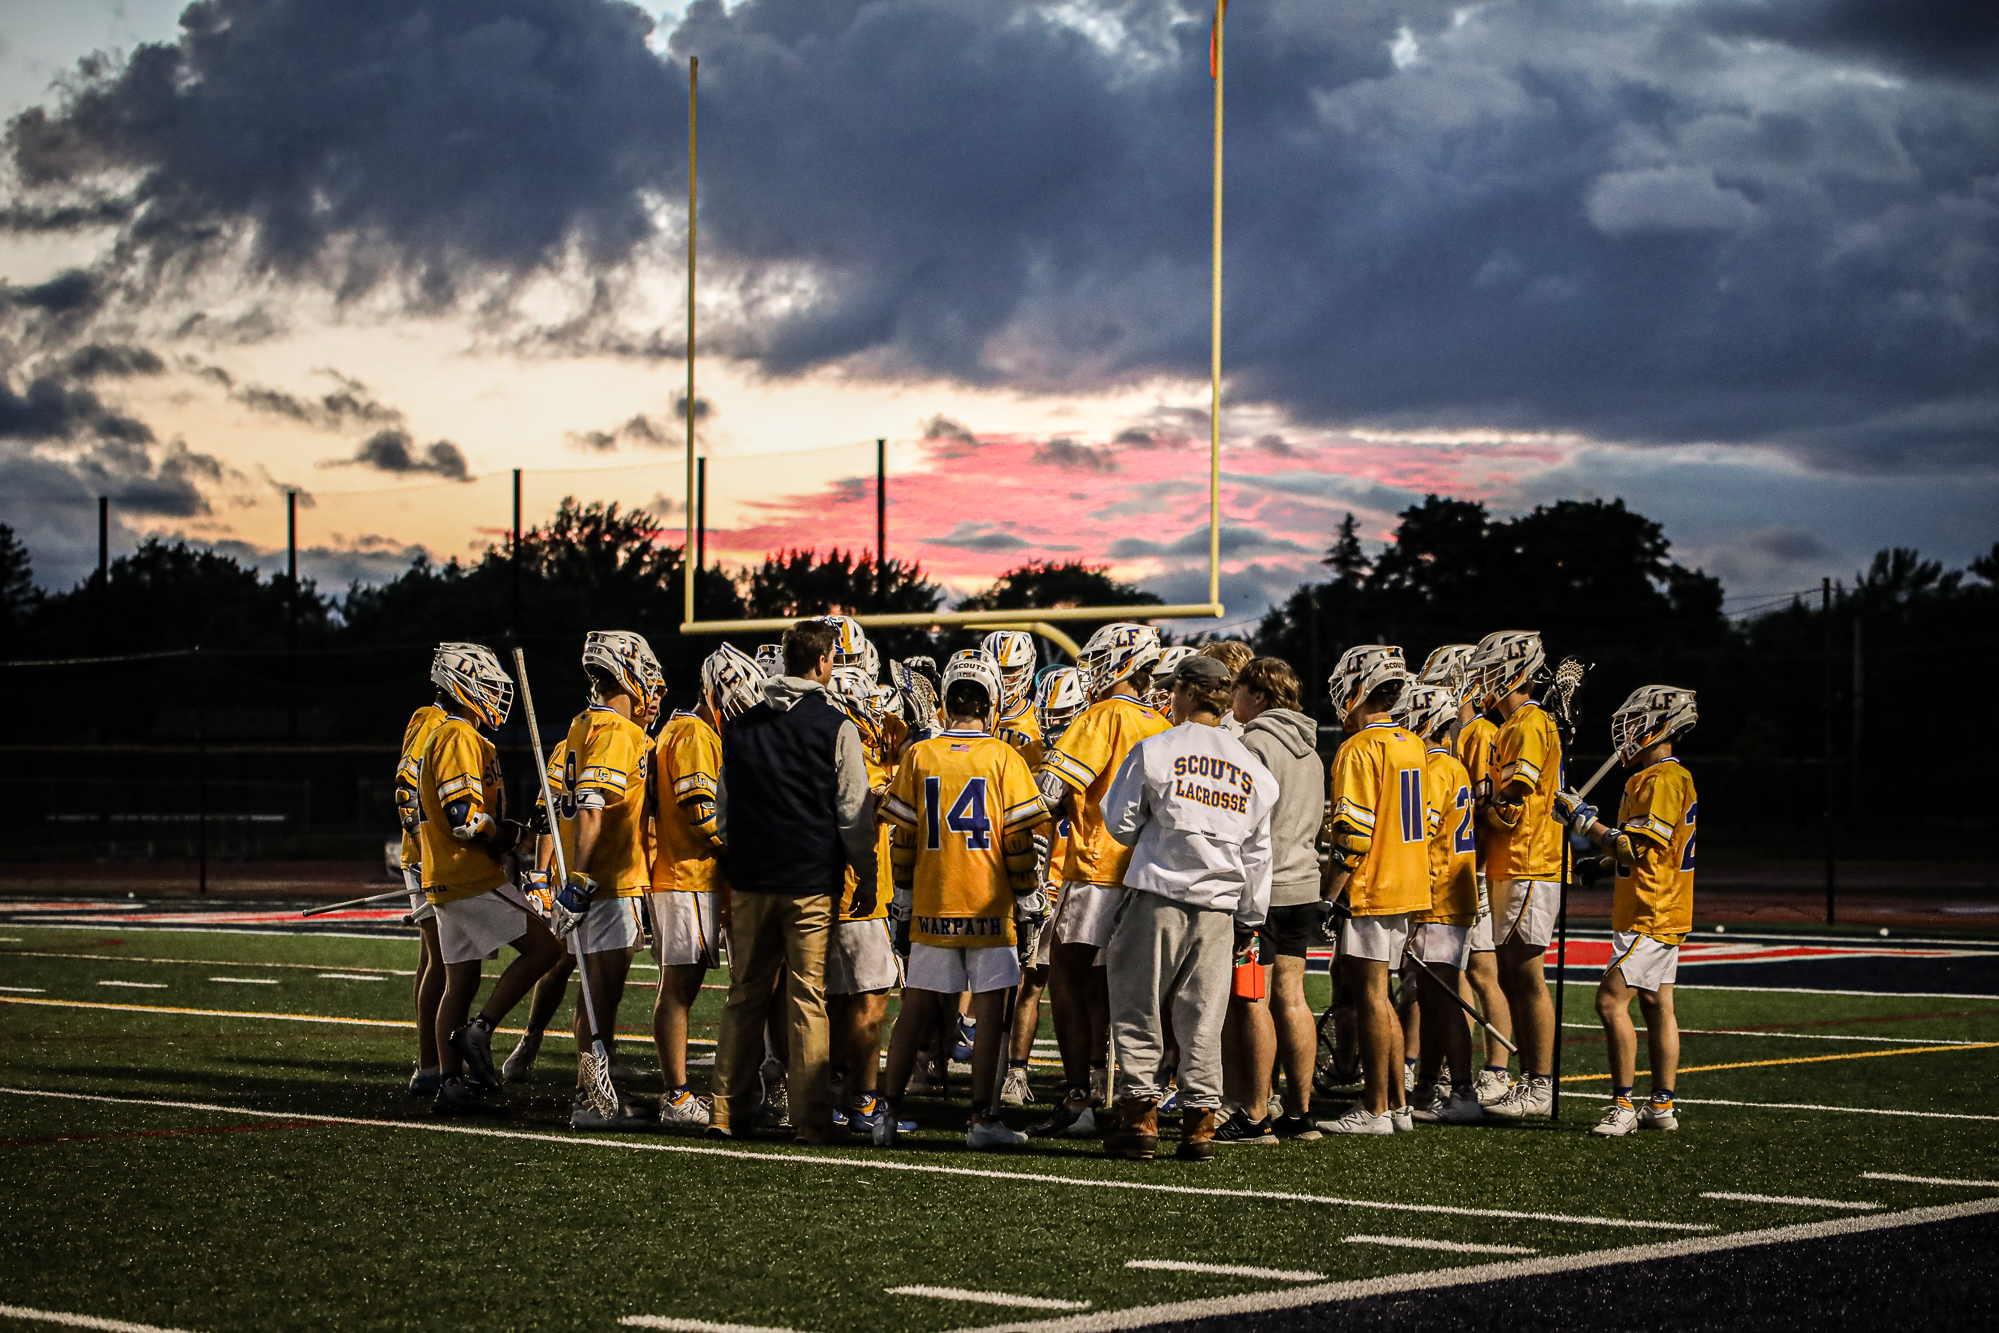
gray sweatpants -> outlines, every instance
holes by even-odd
[[[1221,1040],[1232,977],[1234,932],[1232,912],[1191,907],[1143,890],[1130,890],[1103,954],[1117,1063],[1116,1094],[1119,1099],[1162,1100],[1165,1090],[1163,1012],[1169,1012],[1179,1049],[1179,1105],[1190,1109],[1220,1108],[1223,1088]]]

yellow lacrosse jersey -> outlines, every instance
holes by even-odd
[[[449,716],[439,705],[431,703],[416,710],[406,726],[394,786],[394,798],[402,831],[400,865],[406,869],[418,866],[422,859],[417,829],[422,819],[419,778],[423,753],[431,735]]]
[[[1485,785],[1490,775],[1493,747],[1498,728],[1492,721],[1481,713],[1462,725],[1455,742],[1455,755],[1468,774],[1475,802],[1485,791]],[[1484,869],[1487,845],[1493,833],[1480,821],[1475,821],[1476,856],[1477,868]]]
[[[1368,725],[1344,741],[1332,762],[1332,820],[1372,839],[1369,847],[1350,879],[1347,892],[1352,913],[1358,917],[1426,912],[1432,903],[1426,803],[1424,793],[1425,754],[1423,744],[1413,734],[1387,721]]]
[[[1475,808],[1470,780],[1462,764],[1447,748],[1433,747],[1426,750],[1424,784],[1431,893],[1430,909],[1416,917],[1416,921],[1468,926],[1476,920],[1478,900],[1475,863]]]
[[[431,904],[473,898],[506,882],[504,867],[481,847],[455,839],[446,807],[457,801],[469,801],[471,813],[485,812],[497,820],[504,816],[504,791],[495,747],[469,721],[449,716],[432,731],[419,765],[419,794],[422,819],[418,827],[423,887]]]
[[[1017,714],[999,719],[993,735],[1015,748],[1032,770],[1038,769],[1046,756],[1038,720],[1030,697]]]
[[[653,751],[654,830],[650,885],[653,892],[705,892],[722,887],[717,858],[719,850],[715,809],[721,761],[720,737],[712,726],[694,713],[681,711],[673,713],[658,736]],[[697,818],[696,809],[704,809],[706,818]]]
[[[1613,894],[1613,930],[1637,933],[1677,946],[1691,929],[1696,853],[1697,794],[1690,772],[1677,760],[1669,757],[1643,769],[1626,780],[1616,824],[1630,837],[1637,862],[1633,867],[1618,867]]]
[[[1121,885],[1132,851],[1109,836],[1104,824],[1101,802],[1122,763],[1138,742],[1171,728],[1167,720],[1130,695],[1117,694],[1089,706],[1075,718],[1055,748],[1046,753],[1044,766],[1080,795],[1062,870],[1063,880],[1105,885]]]
[[[1033,887],[1034,857],[1031,829],[1047,819],[1047,811],[1028,766],[1010,745],[982,732],[950,730],[908,749],[882,806],[894,829],[892,852],[895,879],[911,885],[911,940],[940,947],[1014,946],[1014,897]]]
[[[1530,784],[1520,821],[1511,831],[1494,830],[1486,849],[1486,873],[1490,882],[1515,879],[1550,881],[1560,878],[1565,829],[1553,816],[1553,799],[1562,781],[1562,745],[1554,722],[1537,701],[1529,701],[1516,710],[1499,729],[1494,744],[1491,775],[1494,797],[1516,781]]]
[[[887,753],[883,739],[871,726],[858,722],[863,741],[863,755],[870,788],[876,795],[876,836],[877,880],[874,908],[865,915],[855,916],[853,910],[858,878],[850,865],[845,869],[839,915],[841,921],[886,919],[894,889],[890,861],[890,828],[881,807],[893,776],[893,768],[886,763]]]
[[[586,871],[601,886],[613,889],[621,897],[642,897],[650,887],[651,877],[644,836],[646,798],[652,743],[642,728],[607,706],[594,704],[575,718],[565,740],[566,749],[557,825],[567,867],[571,872]],[[602,820],[591,867],[582,867],[576,859],[577,818],[584,794],[595,792],[603,799]]]

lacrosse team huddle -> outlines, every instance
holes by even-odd
[[[1110,1157],[1153,1159],[1163,1113],[1179,1112],[1178,1159],[1208,1160],[1218,1148],[1551,1114],[1556,1017],[1544,971],[1571,854],[1581,879],[1613,875],[1612,954],[1598,990],[1614,1093],[1595,1135],[1676,1129],[1673,983],[1692,912],[1697,794],[1672,744],[1697,721],[1693,691],[1657,685],[1636,689],[1611,718],[1612,758],[1630,772],[1613,818],[1563,786],[1562,698],[1581,678],[1549,677],[1539,634],[1512,630],[1436,649],[1413,675],[1399,646],[1350,647],[1327,681],[1341,740],[1328,772],[1291,666],[1235,640],[1166,648],[1150,626],[1116,622],[1093,633],[1074,666],[1040,666],[1031,634],[1003,629],[951,657],[885,663],[853,618],[802,619],[753,657],[725,644],[705,659],[691,710],[667,709],[660,666],[642,635],[593,631],[582,649],[590,699],[544,762],[535,811],[510,816],[491,732],[510,717],[517,682],[486,646],[442,643],[430,669],[437,696],[408,723],[396,780],[404,873],[423,948],[415,986],[420,1050],[410,1089],[444,1115],[503,1110],[502,1084],[526,1080],[576,975],[574,1130],[686,1129],[726,1138],[764,1128],[816,1145],[857,1137],[886,1148],[915,1131],[904,1099],[948,1092],[952,1062],[970,1063],[968,1145],[1012,1149],[1034,1137],[1101,1138]],[[664,1089],[656,1110],[627,1098],[614,1033],[633,958],[648,944],[658,976],[652,1023]],[[689,1015],[711,970],[727,965],[728,994],[707,1098],[689,1088]],[[1037,1101],[1027,1075],[1048,1004],[1064,1091],[1025,1134],[999,1114]],[[1335,1004],[1317,1019],[1305,999],[1307,957],[1332,953]],[[1361,1097],[1335,1118],[1315,1118],[1313,1098],[1361,1074]],[[1633,991],[1645,1016],[1652,1088],[1637,1100]],[[528,999],[526,1034],[496,1067],[494,1029]],[[475,1015],[484,959],[515,950]],[[540,763],[532,696],[523,675],[528,728]],[[901,1000],[882,1061],[890,992]]]

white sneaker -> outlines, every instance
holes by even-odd
[[[1669,1103],[1663,1104],[1649,1101],[1637,1111],[1637,1128],[1644,1130],[1657,1130],[1670,1131],[1677,1130],[1678,1124],[1675,1104]]]
[[[1108,1105],[1109,1087],[1109,1073],[1107,1067],[1097,1066],[1090,1070],[1090,1093],[1092,1106],[1104,1106]]]
[[[712,1121],[709,1104],[682,1088],[662,1098],[659,1107],[659,1122],[663,1127],[705,1127]]]
[[[1441,1088],[1436,1088],[1428,1105],[1410,1107],[1413,1121],[1420,1123],[1437,1123],[1441,1121],[1443,1112],[1447,1104],[1447,1093]]]
[[[1317,1122],[1317,1127],[1326,1134],[1360,1134],[1391,1135],[1395,1133],[1393,1115],[1386,1113],[1376,1115],[1366,1110],[1365,1105],[1357,1105],[1337,1120]]]
[[[1416,1085],[1417,1075],[1417,1065],[1406,1061],[1404,1065],[1403,1089],[1405,1093],[1413,1091]]]
[[[1592,1135],[1606,1137],[1622,1137],[1632,1132],[1639,1125],[1639,1113],[1628,1100],[1615,1099],[1609,1105],[1602,1119],[1591,1131]]]
[[[543,1039],[543,1033],[530,1031],[525,1033],[503,1064],[501,1072],[503,1080],[510,1083],[527,1082],[531,1076],[534,1064]]]
[[[1028,1081],[1028,1072],[1026,1068],[1014,1067],[1006,1071],[1001,1092],[1001,1101],[1003,1105],[1015,1107],[1026,1107],[1034,1104],[1035,1100]]]
[[[1028,1143],[1028,1136],[997,1121],[973,1121],[968,1130],[965,1141],[970,1148],[990,1150],[1020,1148]]]
[[[1406,1105],[1390,1108],[1389,1115],[1392,1122],[1394,1133],[1409,1133],[1414,1131],[1414,1122],[1412,1109]]]
[[[1530,1079],[1515,1084],[1502,1098],[1484,1107],[1487,1114],[1506,1118],[1545,1117],[1551,1114],[1553,1087],[1552,1080]]]
[[[582,1091],[578,1090],[574,1101],[570,1125],[571,1130],[597,1130],[623,1132],[631,1132],[650,1128],[649,1118],[634,1113],[621,1103],[616,1115],[607,1117],[597,1110]]]
[[[1435,1122],[1450,1124],[1476,1123],[1484,1119],[1484,1109],[1480,1104],[1476,1095],[1469,1087],[1461,1091],[1454,1090],[1448,1096],[1440,1090],[1433,1109]]]
[[[1506,1095],[1515,1084],[1506,1071],[1486,1068],[1479,1071],[1474,1086],[1475,1094],[1481,1106],[1489,1107]]]

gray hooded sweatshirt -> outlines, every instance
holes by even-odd
[[[1280,796],[1270,818],[1273,864],[1270,906],[1276,908],[1315,902],[1320,898],[1320,867],[1315,844],[1323,822],[1328,770],[1316,751],[1317,725],[1311,717],[1296,711],[1270,708],[1244,725],[1241,741],[1276,777]]]

